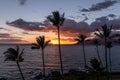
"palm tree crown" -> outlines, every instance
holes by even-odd
[[[39,48],[43,49],[47,46],[50,41],[51,40],[45,41],[45,36],[40,36],[36,38],[36,43],[31,44],[34,45],[30,48],[35,49],[41,49]]]
[[[105,23],[105,25],[101,26],[101,30],[97,29],[95,30],[98,31],[94,34],[100,37],[101,38],[106,38],[110,37],[112,26],[108,27]]]
[[[53,22],[51,23],[59,29],[60,26],[62,26],[65,19],[64,16],[64,12],[61,16],[59,13],[59,11],[55,11],[51,13],[54,15],[50,15],[46,18],[51,22]]]
[[[86,36],[82,34],[79,36],[77,36],[79,37],[75,40],[79,42],[78,43],[84,42],[86,40],[87,36]]]
[[[5,52],[4,52],[6,59],[5,57],[5,61],[15,61],[22,62],[24,60],[22,56],[23,52],[24,54],[24,50],[23,48],[21,52],[20,53],[19,46],[16,46],[16,49],[12,48],[10,48]]]

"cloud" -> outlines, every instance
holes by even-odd
[[[26,43],[28,41],[18,39],[12,38],[8,39],[0,39],[0,44],[9,44],[22,43]]]
[[[113,0],[106,0],[106,1],[94,4],[89,8],[87,9],[84,8],[80,11],[84,12],[88,12],[97,11],[104,9],[105,9],[112,6],[118,2],[115,0],[111,1]]]
[[[63,27],[62,25],[60,29],[61,29],[60,33],[61,31],[61,36],[64,37],[68,37],[70,38],[68,39],[73,38],[79,35],[80,34],[84,34],[90,36],[92,35],[89,35],[97,29],[95,28],[101,28],[99,27],[105,24],[108,24],[109,26],[112,25],[113,27],[113,29],[120,29],[120,25],[119,21],[120,23],[120,18],[116,19],[109,19],[109,17],[107,16],[102,16],[100,17],[95,19],[95,21],[94,21],[90,24],[88,24],[88,23],[84,21],[76,22],[75,20],[71,19],[66,19],[63,25]],[[23,34],[29,34],[28,31],[41,32],[46,32],[44,33],[50,32],[51,34],[51,31],[53,35],[53,32],[56,36],[57,34],[57,28],[55,26],[51,25],[49,21],[47,20],[43,21],[45,22],[29,22],[23,20],[21,21],[22,20],[18,21],[20,20],[16,20],[10,23],[8,23],[8,25],[12,25],[14,27],[19,28],[24,30]],[[31,26],[29,25],[32,23],[32,25],[35,25],[33,24],[38,23],[38,25],[36,26]],[[45,26],[43,27],[38,27],[40,26]]]
[[[22,19],[18,19],[12,22],[6,22],[7,25],[19,28],[24,30],[33,31],[42,30],[44,26],[45,25],[39,22],[29,22],[25,21]]]
[[[4,44],[15,43],[26,43],[28,41],[22,40],[22,38],[20,37],[11,36],[10,34],[6,33],[0,33],[0,44]]]
[[[18,0],[20,3],[20,5],[25,5],[25,4],[27,0]]]
[[[10,34],[5,33],[1,33],[0,36],[0,38],[6,38],[10,37]]]
[[[120,18],[114,19],[110,19],[106,16],[101,16],[103,17],[96,18],[96,20],[90,24],[90,27],[95,30],[95,28],[98,28],[103,25],[106,24],[109,26],[114,26],[111,28],[116,29],[120,29]]]
[[[11,30],[4,28],[1,27],[0,30],[11,31]]]
[[[113,18],[117,16],[114,14],[109,14],[108,17],[109,17]]]

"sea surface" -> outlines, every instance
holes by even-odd
[[[35,75],[38,75],[41,70],[42,72],[42,65],[41,50],[33,50],[31,49],[31,45],[20,45],[20,49],[21,49],[25,48],[24,55],[23,53],[24,61],[20,63],[21,67],[22,70],[26,80],[32,80]],[[78,69],[83,70],[83,57],[82,46],[78,45],[62,45],[62,55],[64,70],[64,72],[66,72],[70,69]],[[12,47],[13,48],[17,47],[14,45],[0,45],[0,78],[3,77],[10,78],[8,79],[15,80],[21,80],[21,77],[18,70],[18,67],[17,67],[15,62],[11,61],[4,61],[5,59],[3,52],[5,52],[8,48]],[[46,47],[44,51],[45,51],[45,63],[47,71],[47,73],[49,73],[54,70],[59,70],[60,68],[59,60],[58,47],[57,45],[50,45]],[[120,71],[120,46],[113,46],[113,48],[111,48],[112,64],[112,71]],[[96,49],[96,47],[92,45],[89,45],[85,46],[86,55],[87,59],[87,64],[89,65],[90,58],[91,59],[95,57],[97,58]],[[102,46],[99,46],[99,50],[100,54],[101,57],[103,62],[105,62],[104,59],[104,46],[100,45]]]

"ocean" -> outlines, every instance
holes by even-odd
[[[20,45],[20,49],[26,48],[25,49],[24,54],[23,53],[24,61],[20,63],[21,67],[22,70],[26,80],[32,80],[32,78],[39,74],[39,73],[42,69],[42,65],[41,50],[33,50],[31,49],[31,45]],[[83,68],[83,57],[82,46],[78,45],[63,45],[61,46],[62,50],[62,55],[64,70],[64,72],[66,72],[70,69],[78,69],[82,70]],[[15,48],[15,45],[0,45],[0,77],[3,77],[8,78],[12,80],[16,79],[17,80],[21,80],[21,75],[19,74],[18,67],[17,67],[15,62],[11,61],[4,61],[5,59],[3,52],[5,52],[9,47]],[[57,45],[50,45],[46,47],[44,51],[45,51],[45,63],[47,71],[47,73],[49,73],[54,70],[59,70],[60,68],[59,60],[58,47]],[[114,48],[111,48],[112,64],[112,71],[120,71],[120,46],[116,46],[118,45],[112,47]],[[85,46],[86,55],[87,59],[87,61],[88,66],[89,64],[90,59],[97,57],[96,51],[96,47],[92,45],[89,45]],[[103,62],[105,62],[104,59],[104,46],[100,45],[99,48],[100,55],[102,59]]]

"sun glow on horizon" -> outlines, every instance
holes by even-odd
[[[60,44],[75,44],[77,42],[75,41],[68,41],[62,40],[61,39]],[[58,40],[51,40],[50,44],[58,44]]]

